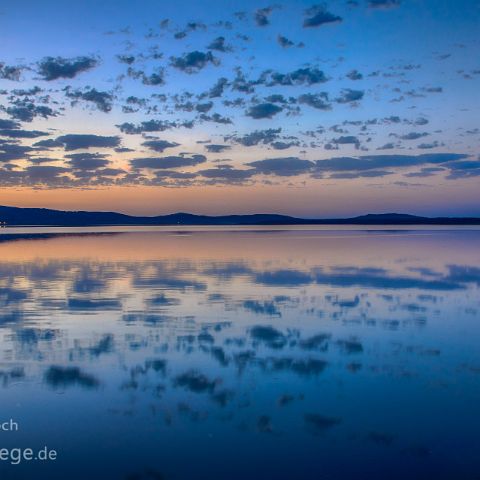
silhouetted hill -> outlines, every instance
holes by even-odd
[[[39,208],[23,208],[4,206],[0,206],[0,221],[12,226],[82,226],[131,225],[310,225],[316,224],[333,225],[344,224],[363,225],[480,225],[480,218],[461,218],[444,217],[432,218],[403,214],[392,213],[382,214],[369,214],[352,218],[330,219],[305,219],[282,215],[272,214],[261,214],[214,216],[197,215],[186,213],[178,213],[160,216],[133,216],[112,212],[63,211]]]

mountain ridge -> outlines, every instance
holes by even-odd
[[[480,225],[480,217],[426,217],[400,213],[373,213],[347,218],[308,219],[278,214],[241,214],[212,216],[191,214],[187,212],[179,212],[170,214],[154,216],[134,216],[116,212],[102,211],[67,211],[42,208],[27,208],[7,206],[0,206],[0,221],[8,226],[130,226],[135,225],[139,226],[170,225],[316,225],[354,224],[377,225]]]

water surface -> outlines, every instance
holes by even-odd
[[[21,430],[0,436],[0,447],[49,447],[58,450],[57,462],[0,466],[1,479],[335,479],[480,479],[480,347],[480,231],[475,229],[419,228],[349,228],[194,228],[63,230],[11,230],[0,238],[0,389],[2,418],[15,418]]]

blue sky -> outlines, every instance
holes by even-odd
[[[330,216],[392,210],[426,214],[480,215],[479,105],[480,67],[479,50],[480,2],[471,0],[368,0],[327,2],[288,1],[279,3],[199,1],[164,2],[140,1],[26,2],[3,1],[0,14],[3,47],[0,62],[0,203],[71,208],[115,209],[135,213],[165,213],[180,209],[204,213],[271,211],[307,216]]]

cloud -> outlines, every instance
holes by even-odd
[[[355,69],[350,71],[349,71],[346,76],[351,80],[357,81],[355,80],[361,80],[363,77],[363,75]]]
[[[273,158],[250,162],[246,164],[246,165],[254,168],[259,173],[270,175],[287,176],[295,176],[306,172],[316,165],[315,163],[309,160],[304,160],[294,157],[285,157],[281,158]]]
[[[163,85],[165,84],[164,75],[164,71],[161,69],[157,70],[159,71],[149,74],[151,75],[142,74],[142,83],[145,85],[154,86]]]
[[[331,105],[328,100],[328,94],[325,92],[315,94],[309,94],[311,93],[300,95],[298,98],[298,103],[307,105],[313,108],[321,110],[331,110]]]
[[[166,179],[187,180],[192,179],[197,177],[198,175],[197,173],[187,172],[181,172],[166,170],[155,170],[154,174],[157,179]]]
[[[284,86],[301,85],[313,85],[326,82],[328,79],[324,72],[317,67],[310,66],[298,69],[286,74],[277,72],[268,71],[264,73],[265,83],[268,87],[280,85]]]
[[[47,150],[51,148],[63,147],[63,142],[61,142],[55,139],[48,139],[46,140],[42,140],[35,143],[32,145],[35,147]]]
[[[36,105],[32,102],[27,99],[17,99],[12,106],[7,107],[6,112],[10,116],[15,119],[24,122],[31,122],[35,117],[39,116],[45,118],[56,116],[57,114],[53,109],[45,105]]]
[[[117,60],[118,58],[119,62],[129,65],[133,64],[134,63],[136,59],[135,56],[131,55],[117,55]]]
[[[16,129],[20,128],[20,124],[19,123],[12,120],[6,119],[0,119],[0,129]]]
[[[18,66],[8,66],[1,62],[0,63],[0,79],[5,80],[15,81],[19,81],[24,67]]]
[[[411,172],[404,175],[404,177],[410,178],[421,177],[429,177],[434,175],[440,172],[444,172],[445,170],[444,168],[436,167],[427,167],[423,168],[419,171],[415,172]]]
[[[286,142],[280,141],[276,141],[271,143],[271,146],[276,150],[285,150],[294,146],[298,146],[301,144],[297,141],[292,141]]]
[[[401,4],[400,0],[369,0],[368,3],[369,8],[378,9],[388,9],[397,7]]]
[[[205,149],[210,153],[221,153],[231,148],[229,145],[211,144],[207,144],[209,145],[205,145]]]
[[[395,172],[383,170],[367,170],[369,171],[355,172],[347,172],[333,173],[328,177],[331,179],[347,179],[368,178],[373,178],[382,177],[393,174]]]
[[[283,109],[272,103],[260,103],[262,104],[255,105],[249,108],[245,114],[247,116],[249,116],[255,119],[271,118],[275,115],[282,111]]]
[[[158,140],[149,140],[142,143],[143,146],[145,146],[151,150],[162,153],[165,149],[172,148],[174,148],[181,145],[175,142],[170,142],[165,140],[161,140],[157,139]]]
[[[198,51],[194,51],[187,53],[180,57],[171,57],[171,63],[173,67],[183,71],[189,74],[196,73],[205,67],[210,63],[214,65],[218,65],[219,61],[213,56],[211,52],[206,53]]]
[[[10,143],[6,141],[0,139],[0,162],[8,162],[13,160],[22,159],[26,157],[28,153],[34,150],[32,147],[21,145],[14,143]]]
[[[359,148],[360,142],[360,140],[355,136],[341,136],[331,140],[331,143],[333,143],[337,145],[345,145],[352,144],[356,146],[356,148]]]
[[[91,134],[69,134],[57,137],[56,141],[60,142],[63,144],[66,151],[81,149],[86,149],[94,147],[99,148],[110,148],[117,147],[120,143],[120,137],[116,136],[103,136]]]
[[[222,124],[231,124],[233,123],[231,119],[223,116],[218,113],[214,113],[210,115],[204,114],[199,115],[200,120],[212,122]]]
[[[47,57],[38,63],[38,73],[42,76],[44,80],[50,81],[62,78],[73,78],[80,73],[87,71],[95,67],[98,63],[97,59],[92,57],[81,56],[69,59],[60,57]]]
[[[197,173],[204,177],[212,179],[219,179],[231,182],[237,182],[245,180],[251,177],[257,173],[255,170],[243,170],[231,168],[213,168],[211,169],[201,170]]]
[[[293,42],[286,37],[278,34],[277,39],[278,44],[284,48],[286,48],[290,47],[294,45],[294,42]]]
[[[47,136],[50,134],[42,131],[34,130],[9,129],[0,129],[0,136],[3,136],[11,138],[36,138],[42,136]]]
[[[66,159],[70,159],[66,162],[74,169],[85,170],[94,170],[99,168],[106,167],[110,162],[106,159],[104,155],[96,153],[79,153],[75,154],[66,155]]]
[[[234,135],[225,136],[224,139],[226,141],[232,141],[247,147],[258,145],[260,143],[269,144],[278,139],[281,131],[281,127],[276,129],[256,130],[250,133],[246,134],[242,136]]]
[[[147,120],[149,121],[144,121],[137,125],[129,122],[121,123],[123,124],[116,125],[123,133],[130,134],[138,134],[146,132],[163,132],[163,131],[180,127],[191,128],[193,127],[193,122],[189,121],[185,121],[179,122],[167,120]]]
[[[446,153],[440,153],[436,154],[406,155],[371,155],[355,157],[335,157],[323,160],[317,160],[315,164],[315,171],[347,171],[358,172],[368,170],[375,170],[387,168],[401,168],[429,164],[440,164],[463,159],[468,156],[464,154]]]
[[[468,161],[463,161],[451,162],[441,165],[451,169],[451,172],[446,178],[450,180],[454,179],[469,178],[476,177],[480,176],[480,160],[470,160]]]
[[[309,8],[305,11],[305,18],[303,23],[303,27],[307,28],[314,27],[318,27],[325,24],[341,22],[342,18],[336,15],[331,13],[326,10],[325,6],[321,5],[316,5]]]
[[[214,98],[221,97],[223,94],[225,88],[228,84],[228,80],[226,78],[222,77],[217,80],[217,81],[214,85],[214,86],[204,95],[209,97],[210,98]]]
[[[38,166],[29,166],[25,168],[24,173],[27,178],[31,183],[36,184],[40,183],[45,184],[55,184],[60,182],[63,183],[67,183],[68,179],[64,175],[70,171],[66,167],[52,166]]]
[[[418,139],[430,135],[426,132],[409,132],[409,133],[402,135],[399,136],[400,139],[405,140],[416,140]]]
[[[347,103],[354,102],[358,101],[362,99],[364,95],[364,91],[358,90],[347,89],[343,89],[340,96],[336,98],[336,102],[339,103]]]
[[[269,17],[273,10],[273,8],[271,7],[266,7],[256,10],[256,11],[254,15],[255,22],[257,26],[261,26],[262,27],[268,25],[269,25]]]
[[[68,87],[66,91],[66,96],[76,101],[81,100],[93,103],[97,108],[99,110],[106,113],[110,112],[112,108],[113,95],[107,92],[99,91],[94,88],[90,88],[83,91],[79,90],[72,91]]]
[[[203,155],[195,154],[189,157],[185,155],[183,156],[150,157],[133,159],[130,162],[133,168],[159,169],[164,169],[194,166],[205,162],[207,158]]]
[[[220,36],[216,38],[207,46],[208,49],[223,52],[228,52],[232,50],[233,49],[229,46],[225,44],[225,38],[226,37]]]

